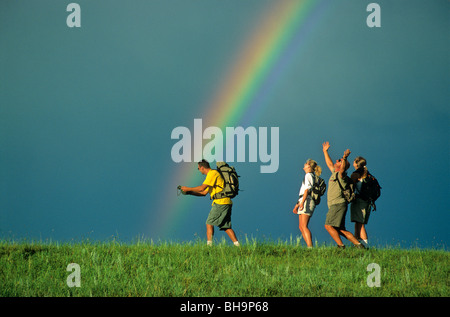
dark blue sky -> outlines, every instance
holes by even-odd
[[[173,188],[173,199],[186,199],[185,213],[157,234],[151,228],[167,211],[157,209],[172,174],[179,166],[171,160],[171,131],[178,126],[192,127],[194,118],[201,118],[205,101],[213,94],[248,34],[271,1],[123,1],[77,1],[81,7],[81,28],[69,28],[66,23],[68,1],[23,1],[6,0],[0,3],[0,237],[68,241],[87,238],[101,240],[116,236],[127,241],[139,237],[177,241],[205,238],[205,222],[210,204],[208,199],[179,198]],[[236,198],[233,213],[233,227],[240,238],[248,237],[286,239],[300,235],[297,217],[291,213],[303,175],[302,167],[307,158],[313,158],[323,167],[325,180],[329,178],[322,152],[322,142],[331,141],[331,158],[338,158],[347,147],[352,151],[351,159],[359,155],[366,157],[370,171],[377,176],[383,188],[377,211],[370,219],[368,230],[371,240],[382,245],[442,246],[449,243],[449,137],[450,5],[448,1],[377,1],[381,8],[381,28],[369,28],[366,23],[368,1],[324,1],[325,10],[311,30],[307,41],[265,97],[263,111],[250,118],[249,125],[257,127],[280,127],[279,170],[272,174],[259,174],[260,163],[236,163],[244,191]],[[309,223],[314,237],[320,243],[332,241],[323,227],[327,208],[322,202]],[[347,227],[354,230],[348,216]]]

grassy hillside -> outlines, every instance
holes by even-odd
[[[125,244],[116,242],[68,244],[48,243],[16,243],[2,241],[0,245],[0,296],[96,296],[163,296],[189,297],[206,296],[244,297],[362,296],[421,296],[449,297],[449,252],[442,250],[426,250],[380,249],[360,250],[349,247],[344,250],[326,246],[309,249],[286,242],[261,243],[248,241],[238,248],[225,243],[209,247],[202,243],[173,244],[167,243],[145,243]],[[69,287],[66,280],[77,281],[71,274],[78,272],[66,269],[71,262],[79,265],[80,287]],[[377,263],[379,270],[367,269],[370,263]],[[377,280],[374,276],[378,271],[380,286],[373,286]]]

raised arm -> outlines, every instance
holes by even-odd
[[[323,143],[323,151],[326,163],[331,172],[335,171],[334,170],[334,165],[332,160],[328,152],[328,150],[330,147],[330,145],[328,141]]]
[[[341,166],[339,170],[340,177],[343,178],[343,176],[345,172],[347,169],[347,159],[350,154],[351,153],[349,149],[348,149],[344,151],[344,154],[341,160]]]

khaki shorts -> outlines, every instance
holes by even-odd
[[[297,213],[298,214],[305,214],[311,216],[312,216],[315,209],[315,204],[313,200],[309,195],[305,200],[303,208],[301,211],[299,207]],[[302,198],[300,198],[299,201],[300,202]]]
[[[334,204],[330,206],[329,205],[329,210],[326,216],[325,226],[326,225],[330,225],[330,226],[345,230],[345,218],[347,211],[347,203],[341,203],[337,204]]]
[[[352,222],[356,222],[364,224],[367,224],[368,222],[371,210],[371,206],[368,204],[370,203],[359,198],[356,199],[356,200],[351,203],[351,220]]]
[[[222,204],[224,205],[214,203],[208,216],[206,223],[207,224],[219,227],[221,231],[222,230],[226,230],[231,228],[231,215],[232,205],[230,204]]]

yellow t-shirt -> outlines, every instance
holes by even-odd
[[[208,193],[210,194],[211,200],[215,194],[221,192],[223,189],[224,185],[224,181],[217,170],[211,169],[207,174],[204,182],[202,183],[208,185]],[[226,204],[232,204],[231,198],[227,197],[226,198],[216,199],[213,200],[212,204],[215,204],[214,203],[223,205]]]

